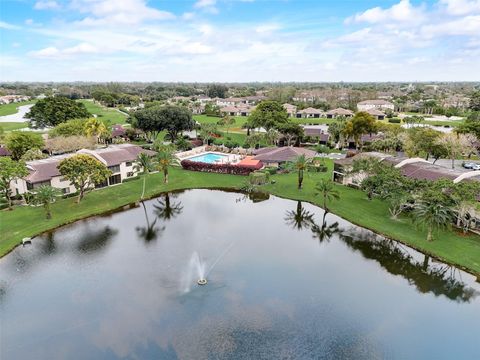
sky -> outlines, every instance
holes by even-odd
[[[480,81],[480,0],[383,0],[177,0],[0,0],[0,81],[123,81],[214,82],[295,81],[299,82],[426,81]]]

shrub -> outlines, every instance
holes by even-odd
[[[181,165],[184,169],[194,171],[206,172],[227,174],[240,175],[248,175],[256,169],[251,166],[242,165],[222,164],[213,164],[197,162],[192,161],[188,160],[181,161]]]
[[[261,185],[265,184],[269,182],[270,175],[268,172],[264,172],[256,171],[249,174],[249,180],[252,185]]]
[[[401,119],[395,118],[389,118],[388,121],[390,123],[400,123],[401,121]]]
[[[275,167],[267,167],[263,169],[264,172],[268,172],[271,175],[273,175],[277,173],[278,169]]]

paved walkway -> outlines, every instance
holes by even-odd
[[[3,122],[24,122],[29,120],[25,118],[24,119],[24,115],[29,112],[30,108],[34,105],[33,104],[29,104],[27,105],[23,105],[18,107],[18,111],[17,113],[3,116],[0,116],[0,123]]]

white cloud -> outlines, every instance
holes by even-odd
[[[0,21],[0,29],[15,30],[20,29],[20,27],[3,21]]]
[[[194,4],[194,8],[200,9],[206,12],[212,13],[213,14],[217,14],[218,12],[216,5],[217,0],[199,0]]]
[[[258,33],[270,33],[275,31],[281,29],[281,26],[278,24],[270,23],[272,24],[263,24],[256,27],[255,30]]]
[[[347,24],[354,22],[358,23],[365,22],[373,24],[382,23],[417,23],[424,20],[424,6],[415,7],[415,6],[411,4],[409,0],[403,0],[389,8],[384,9],[380,7],[375,7],[353,16],[346,19]]]
[[[30,51],[29,55],[36,58],[53,58],[62,59],[73,55],[84,54],[90,54],[98,52],[98,49],[90,44],[86,43],[82,43],[71,47],[60,49],[56,47],[49,47],[36,51]]]
[[[148,20],[166,20],[176,18],[173,14],[169,12],[156,9],[147,5],[145,0],[73,0],[72,4],[72,8],[89,15],[79,22],[79,24],[91,26],[100,25],[108,25],[125,24],[129,25],[138,24]]]
[[[457,16],[458,15],[465,15],[470,14],[480,13],[480,0],[440,0],[440,4],[445,5],[445,10],[448,14]]]
[[[196,15],[192,12],[186,12],[182,14],[182,19],[186,20],[190,20],[194,18],[195,16]]]
[[[473,16],[467,16],[449,21],[444,21],[440,23],[436,23],[427,25],[422,27],[421,30],[421,34],[429,38],[433,37],[446,36],[460,36],[464,35],[469,36],[480,36],[480,15],[475,15]]]
[[[49,10],[56,9],[60,8],[60,6],[56,1],[50,0],[39,0],[41,1],[37,1],[34,6],[34,9],[39,10]]]

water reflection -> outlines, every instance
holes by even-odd
[[[161,227],[156,226],[157,219],[159,218],[155,218],[152,222],[150,222],[147,210],[144,201],[142,201],[141,204],[143,208],[145,218],[146,226],[137,226],[136,229],[139,237],[143,238],[146,243],[156,240],[160,233],[165,230],[165,226]]]
[[[98,229],[94,229],[90,228],[79,237],[76,248],[77,248],[79,254],[88,255],[105,251],[107,247],[110,243],[112,238],[119,232],[107,225]],[[50,249],[55,249],[54,235],[51,232],[47,237],[47,247]]]
[[[183,209],[181,202],[171,202],[170,197],[170,193],[164,193],[164,199],[157,199],[157,203],[153,205],[154,209],[154,213],[155,213],[157,217],[165,221],[171,220],[176,217],[182,213]],[[177,194],[172,194],[173,197]]]
[[[340,234],[340,239],[344,241],[350,248],[360,252],[365,258],[377,261],[385,270],[394,275],[402,276],[421,293],[432,293],[436,296],[443,295],[458,302],[469,302],[479,294],[476,290],[470,287],[458,280],[456,274],[457,270],[453,267],[446,264],[437,265],[433,264],[429,264],[430,257],[425,255],[422,261],[418,261],[410,254],[408,249],[398,242],[374,235],[368,231],[362,231],[357,228],[349,233],[344,233]]]
[[[285,220],[286,224],[297,230],[302,230],[309,229],[313,224],[313,214],[305,209],[301,201],[297,201],[297,205],[295,210],[290,210],[286,212]]]

